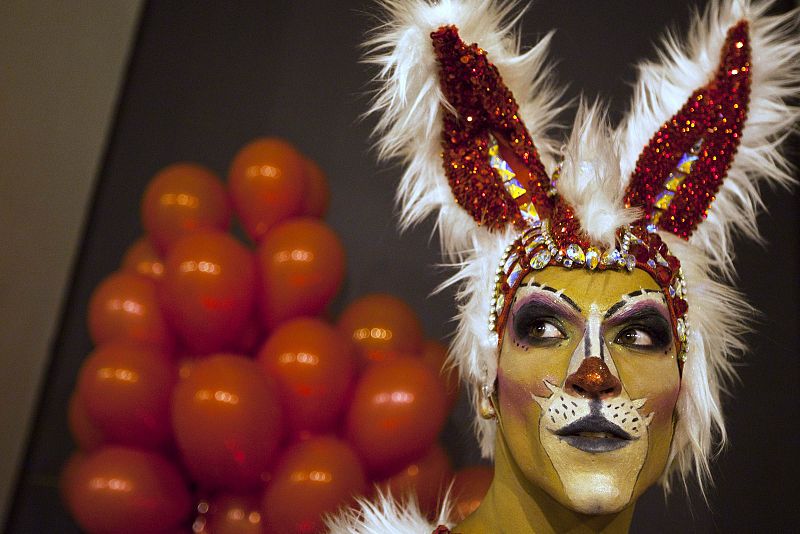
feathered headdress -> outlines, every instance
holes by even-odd
[[[480,385],[495,383],[499,342],[512,294],[527,273],[550,265],[593,270],[643,268],[661,285],[672,315],[682,374],[675,433],[665,483],[672,472],[706,474],[715,431],[725,440],[719,391],[732,372],[730,358],[741,349],[741,310],[748,306],[726,281],[732,273],[731,235],[737,230],[757,239],[756,213],[760,205],[759,182],[790,184],[789,166],[777,149],[798,120],[798,109],[786,103],[798,93],[800,41],[797,35],[797,11],[779,17],[767,16],[768,3],[756,4],[746,0],[710,3],[685,36],[669,36],[661,42],[659,62],[640,64],[632,108],[619,127],[611,129],[600,107],[581,105],[567,144],[548,136],[561,108],[544,59],[550,35],[522,54],[514,31],[514,2],[479,0],[384,0],[386,20],[370,41],[369,61],[379,67],[380,88],[371,111],[379,115],[380,156],[401,159],[406,167],[398,191],[404,228],[436,213],[443,252],[459,268],[447,283],[458,285],[459,322],[450,357],[478,400]],[[495,422],[476,417],[476,427],[484,456],[493,454]]]

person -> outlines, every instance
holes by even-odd
[[[740,346],[742,299],[728,283],[732,273],[731,236],[740,232],[756,237],[755,217],[759,204],[758,181],[785,184],[792,181],[778,147],[797,122],[798,110],[786,102],[799,91],[797,11],[780,16],[767,15],[768,5],[735,0],[711,3],[684,36],[662,41],[660,62],[641,65],[631,110],[616,129],[609,125],[601,106],[581,103],[570,137],[563,146],[548,135],[561,104],[544,62],[549,36],[523,54],[513,30],[514,4],[481,0],[386,1],[387,20],[368,44],[382,84],[371,111],[379,114],[380,156],[402,159],[406,167],[399,188],[405,226],[435,213],[445,255],[459,268],[450,281],[459,286],[459,323],[450,356],[471,389],[476,409],[475,425],[483,455],[494,460],[494,481],[479,508],[457,526],[448,523],[446,506],[432,524],[412,504],[385,497],[328,521],[332,532],[495,532],[628,531],[636,500],[648,487],[694,476],[703,484],[709,476],[709,458],[715,449],[714,435],[725,434],[719,392],[732,372],[731,356]]]

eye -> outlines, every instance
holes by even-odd
[[[621,331],[617,336],[614,342],[621,345],[626,346],[645,347],[649,348],[654,346],[654,342],[653,339],[649,333],[643,329],[634,327],[630,327]]]
[[[558,320],[554,318],[530,317],[521,316],[514,323],[514,331],[516,339],[520,342],[532,346],[547,346],[555,344],[559,342],[567,337]]]
[[[633,349],[654,351],[667,349],[672,344],[672,331],[670,325],[662,316],[655,314],[643,314],[630,321],[619,330],[614,340],[616,344]]]
[[[545,319],[537,319],[532,322],[529,328],[527,337],[534,339],[563,339],[566,337],[559,328],[559,327]]]

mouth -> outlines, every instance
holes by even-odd
[[[585,452],[596,453],[607,452],[623,448],[636,439],[617,425],[598,415],[593,414],[582,418],[554,432],[561,440],[574,447]]]

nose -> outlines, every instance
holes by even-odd
[[[618,378],[613,375],[608,367],[600,357],[589,357],[583,359],[578,369],[566,379],[564,390],[572,396],[595,399],[603,399],[618,396],[621,392],[621,384]]]

